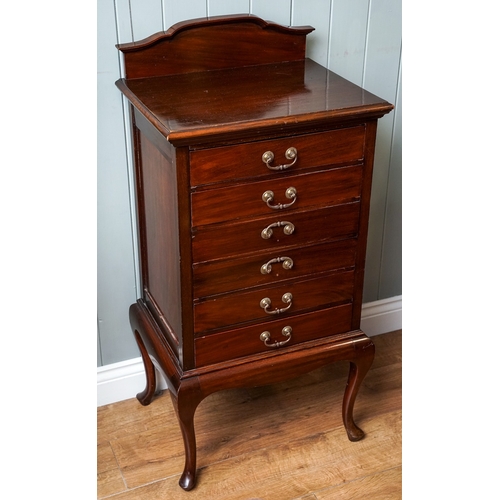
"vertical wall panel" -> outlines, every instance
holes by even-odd
[[[103,365],[101,351],[100,337],[99,326],[99,322],[97,322],[97,365],[98,367]]]
[[[181,2],[177,0],[164,0],[164,29],[167,30],[173,25],[184,20],[207,17],[207,0],[192,0]]]
[[[402,272],[402,105],[402,87],[401,66],[400,62],[397,96],[395,103],[393,133],[389,175],[384,223],[384,233],[382,251],[380,274],[379,297],[389,297],[402,295],[402,284],[401,280]]]
[[[396,103],[396,98],[401,48],[401,3],[397,0],[371,0],[368,33],[366,48],[363,87],[392,103]],[[379,290],[386,203],[394,119],[396,113],[392,112],[380,119],[378,125],[369,227],[365,278],[364,301],[368,302],[380,299]]]
[[[251,0],[250,5],[250,13],[260,17],[265,20],[268,20],[282,25],[289,26],[291,22],[290,17],[290,12],[291,0],[275,0],[271,2],[268,0]]]
[[[162,0],[130,0],[130,7],[132,19],[132,25],[134,41],[138,41],[143,39],[156,32],[163,31],[163,19]]]
[[[402,35],[401,28],[401,4],[399,0],[371,0],[370,17],[369,22],[367,44],[365,58],[365,72],[363,84],[366,89],[372,92],[377,92],[379,96],[391,101],[395,102],[398,77]]]
[[[116,41],[116,29],[114,5],[113,0],[103,0],[98,3],[99,12],[98,19],[97,132],[97,292],[98,326],[103,364],[108,364],[138,356],[138,351],[131,333],[128,318],[128,308],[136,298],[134,255],[131,227],[131,217],[124,128],[122,112],[122,97],[113,83],[120,77],[118,52],[115,47]]]
[[[115,0],[115,9],[117,32],[117,43],[124,43],[128,42],[133,41],[132,26],[132,21],[130,9],[130,0]]]
[[[250,11],[250,0],[208,0],[208,16],[213,16],[234,14],[249,13]]]
[[[337,73],[348,80],[358,85],[362,84],[365,56],[365,50],[368,22],[369,0],[361,0],[354,2],[351,0],[333,0],[331,20],[331,44],[329,58],[329,69]]]
[[[292,6],[292,25],[312,25],[316,30],[307,36],[307,56],[313,60],[324,66],[328,66],[329,35],[330,37],[330,12],[331,0],[309,0],[307,3],[300,0],[294,0]]]

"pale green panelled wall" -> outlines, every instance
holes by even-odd
[[[138,282],[137,240],[133,196],[130,134],[126,107],[114,83],[120,76],[120,58],[114,44],[139,40],[183,20],[201,17],[248,12],[284,25],[312,25],[316,30],[307,37],[307,56],[357,84],[395,104],[395,110],[379,120],[367,255],[364,303],[402,295],[401,272],[402,257],[401,232],[401,180],[402,176],[401,143],[401,0],[254,0],[98,0],[98,225],[98,315],[97,365],[106,365],[140,356],[128,323],[128,307],[137,298]]]

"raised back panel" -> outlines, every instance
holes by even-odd
[[[205,18],[181,22],[173,26],[167,31],[158,33],[138,42],[116,45],[124,55],[126,79],[133,79],[240,67],[305,60],[306,35],[315,29],[309,26],[299,27],[286,27],[266,21],[251,15],[236,15]]]

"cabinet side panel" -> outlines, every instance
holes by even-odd
[[[361,203],[358,238],[358,245],[356,261],[355,294],[354,293],[352,328],[354,330],[360,329],[361,313],[366,256],[366,251],[370,206],[370,202],[372,186],[374,154],[377,126],[377,120],[367,122],[365,144],[365,161],[362,185]]]
[[[143,214],[141,218],[142,254],[148,265],[143,265],[144,298],[162,328],[165,332],[170,343],[174,341],[178,350],[181,339],[182,326],[180,296],[181,285],[179,263],[180,256],[179,251],[177,193],[175,168],[172,161],[153,144],[145,134],[141,132],[140,137],[141,163],[141,178],[144,195]]]

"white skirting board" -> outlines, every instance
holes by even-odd
[[[397,330],[402,329],[402,296],[397,296],[363,304],[361,316],[361,328],[369,337]]]
[[[97,368],[97,407],[133,398],[145,388],[146,381],[142,357],[136,358]],[[362,305],[361,328],[369,337],[397,330],[402,329],[402,295],[373,302]],[[166,384],[162,377],[158,376],[158,389],[166,389]]]

